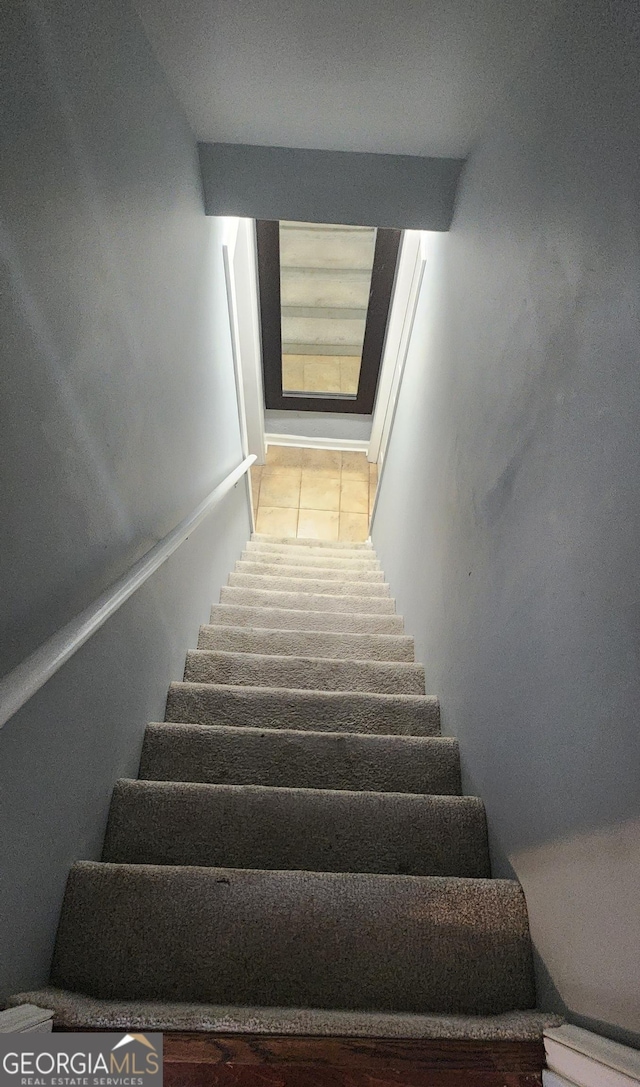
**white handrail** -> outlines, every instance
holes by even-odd
[[[164,563],[242,477],[257,458],[251,453],[174,529],[155,545],[116,582],[88,607],[52,636],[21,663],[0,680],[0,728],[24,705],[150,576]]]

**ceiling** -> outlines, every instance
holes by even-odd
[[[148,35],[199,140],[399,154],[465,157],[521,65],[534,56],[548,32],[553,13],[564,0],[134,0]]]

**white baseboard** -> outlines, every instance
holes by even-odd
[[[545,1068],[542,1073],[542,1079],[543,1087],[577,1087],[574,1083],[561,1076],[556,1073]]]
[[[367,440],[309,437],[299,435],[266,433],[265,440],[267,447],[271,445],[347,451],[362,452],[367,453],[369,444]]]
[[[564,1087],[565,1082],[583,1087],[638,1087],[640,1083],[640,1052],[578,1027],[567,1024],[558,1028],[549,1028],[544,1031],[545,1054],[549,1072],[556,1075],[554,1079],[547,1075],[545,1082],[546,1087]]]
[[[52,1027],[54,1011],[29,1004],[23,1004],[0,1012],[0,1033],[35,1032],[50,1032]]]

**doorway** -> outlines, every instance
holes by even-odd
[[[268,409],[371,415],[375,400],[402,231],[359,226],[258,220],[256,226],[265,404]]]
[[[358,276],[351,276],[350,294],[340,296],[327,271],[311,275],[317,285],[324,275],[325,294],[309,295],[309,285],[280,268],[280,223],[266,222],[266,232],[277,230],[277,274],[259,282],[258,267],[263,224],[254,220],[228,218],[223,248],[243,450],[257,454],[257,467],[252,471],[253,513],[264,531],[284,535],[303,535],[313,512],[316,535],[335,540],[367,538],[375,506],[376,483],[383,466],[427,258],[427,233],[412,230],[394,231],[395,243],[386,270],[389,297],[380,310],[384,317],[374,395],[373,412],[363,416],[354,413],[365,366],[369,300],[374,293],[375,255],[381,230],[325,226],[327,232],[342,230],[352,244],[361,229],[359,245],[374,250],[374,264],[357,268]],[[319,318],[334,319],[332,314],[311,312],[315,301],[323,311],[340,309],[340,318],[353,323],[341,328],[341,340],[333,330],[318,352],[318,341],[309,343],[307,324]],[[280,370],[278,395],[285,401],[286,411],[266,411],[262,361],[270,350]],[[287,239],[286,231],[324,230],[323,224],[286,223],[284,249],[289,254],[284,268],[308,268],[300,249],[301,233]],[[277,284],[277,307],[261,305],[260,285]],[[317,488],[309,488],[311,470],[316,479],[330,480],[323,498]],[[271,341],[263,336],[266,321],[278,324]],[[284,470],[282,494],[270,486]],[[321,450],[331,454],[321,466]],[[341,271],[350,270],[344,254]],[[369,483],[366,506],[363,483]],[[289,281],[281,290],[281,276]],[[357,476],[349,478],[357,463]],[[354,425],[367,433],[353,432]]]

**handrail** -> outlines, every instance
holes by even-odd
[[[90,605],[52,636],[10,672],[0,680],[0,728],[44,685],[139,587],[164,563],[242,477],[257,458],[251,453],[175,528],[155,545],[118,580]]]

